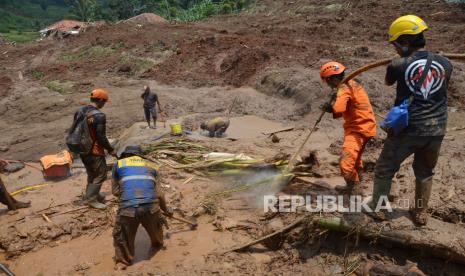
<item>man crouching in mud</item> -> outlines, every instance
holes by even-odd
[[[212,138],[215,137],[219,138],[222,137],[228,128],[230,123],[229,119],[225,117],[218,117],[208,121],[202,122],[200,128],[203,130],[208,131],[208,136]]]
[[[138,156],[142,154],[140,146],[128,146],[121,155],[114,166],[112,174],[112,194],[119,198],[119,208],[113,232],[114,245],[115,249],[115,270],[123,270],[133,263],[135,251],[135,239],[138,227],[141,223],[150,236],[153,253],[163,247],[163,230],[164,218],[162,217],[161,210],[169,216],[172,216],[172,210],[167,207],[164,195],[156,182],[158,167]]]

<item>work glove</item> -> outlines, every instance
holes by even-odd
[[[321,110],[329,113],[333,113],[333,108],[331,104],[330,103],[326,103],[321,106]]]

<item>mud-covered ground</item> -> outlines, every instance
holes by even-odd
[[[281,124],[295,126],[294,130],[278,134],[280,142],[275,144],[264,134],[232,141],[225,139],[200,141],[214,151],[241,153],[262,158],[269,158],[280,152],[293,154],[320,112],[318,108],[330,92],[319,80],[318,69],[323,62],[333,59],[343,62],[352,70],[376,60],[395,56],[395,52],[386,42],[386,31],[391,21],[402,14],[412,13],[423,17],[431,28],[427,33],[428,49],[452,53],[465,53],[465,11],[463,6],[445,4],[441,1],[274,1],[262,0],[240,14],[212,18],[203,22],[187,24],[133,25],[120,24],[90,29],[78,37],[59,41],[44,41],[15,47],[3,46],[0,50],[0,158],[36,161],[43,155],[64,150],[64,136],[75,110],[86,101],[92,88],[103,87],[110,91],[111,102],[103,109],[107,115],[109,136],[116,139],[136,122],[143,121],[140,94],[143,85],[148,84],[157,92],[169,119],[187,116],[189,123],[223,114],[237,96],[237,102],[232,112],[233,116],[254,115]],[[133,275],[156,274],[292,274],[330,275],[348,271],[351,262],[405,265],[407,260],[417,262],[420,269],[430,275],[464,275],[465,268],[418,251],[386,247],[361,240],[356,246],[354,237],[325,232],[312,233],[304,243],[299,229],[292,232],[281,250],[270,251],[260,246],[246,253],[214,254],[261,235],[266,221],[262,210],[254,208],[242,193],[214,202],[217,212],[199,216],[199,230],[193,231],[173,221],[165,247],[148,261],[146,237],[143,231],[139,232],[137,262],[128,272]],[[13,214],[3,211],[0,218],[0,246],[4,260],[19,275],[112,275],[112,249],[111,239],[112,210],[102,213],[86,209],[60,214],[80,207],[79,196],[84,188],[85,172],[75,168],[73,177],[18,196],[33,200],[33,208]],[[437,234],[455,240],[451,229],[464,222],[465,203],[461,194],[465,191],[463,163],[465,64],[453,61],[455,69],[449,91],[450,121],[435,176],[431,206],[432,216],[445,224]],[[181,215],[191,216],[204,202],[209,193],[228,189],[229,183],[222,179],[199,178],[184,184],[193,174],[162,167],[162,183],[173,206],[178,208]],[[342,136],[341,123],[326,116],[305,150],[317,150],[320,166],[315,168],[313,181],[322,180],[332,187],[342,182],[337,165]],[[365,85],[377,113],[384,114],[393,102],[394,89],[383,85],[384,67],[363,74],[358,79]],[[411,160],[407,160],[395,178],[392,193],[400,199],[413,197],[414,182]],[[10,191],[44,182],[39,173],[29,168],[3,178]],[[368,165],[363,183],[367,195],[371,194],[372,166],[380,152],[384,135],[380,129],[378,139],[368,148],[364,158]],[[315,192],[316,187],[302,183],[294,183],[283,191]],[[292,221],[294,215],[278,216],[283,224]],[[236,130],[255,123],[239,120]],[[50,218],[54,223],[47,222],[41,214]],[[103,188],[109,193],[109,182]]]

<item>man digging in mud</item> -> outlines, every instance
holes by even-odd
[[[214,138],[212,137],[217,137],[219,138],[223,136],[229,126],[230,122],[228,118],[224,117],[218,117],[208,121],[202,122],[200,126],[202,130],[208,131],[208,136]]]
[[[160,113],[163,112],[161,108],[157,93],[152,92],[149,86],[144,86],[144,91],[141,97],[144,101],[143,107],[146,120],[148,124],[148,127],[151,128],[156,129],[157,115],[156,105],[158,105],[158,110]],[[153,127],[151,127],[151,117],[153,120]]]
[[[93,144],[90,154],[81,154],[80,157],[86,169],[87,175],[87,185],[84,199],[89,206],[98,209],[104,209],[107,207],[104,203],[105,198],[104,195],[100,194],[101,187],[107,176],[107,166],[105,156],[105,149],[112,155],[116,157],[116,153],[114,149],[110,144],[106,136],[106,117],[104,113],[100,111],[109,100],[108,92],[100,88],[92,91],[89,105],[82,107],[75,113],[73,126],[83,115],[87,120]]]
[[[31,206],[31,205],[30,201],[24,202],[19,201],[13,198],[8,192],[1,178],[0,179],[0,202],[8,207],[9,210],[15,210],[23,208],[27,208]],[[2,172],[4,167],[9,164],[8,163],[8,162],[0,159],[0,172]]]
[[[356,194],[362,194],[360,187],[360,172],[363,167],[362,156],[366,143],[376,135],[376,123],[373,110],[366,91],[360,84],[352,80],[338,88],[335,104],[327,103],[321,108],[325,111],[333,114],[333,118],[344,117],[344,140],[343,147],[340,159],[340,170],[346,182],[346,186],[337,186],[336,189],[341,192],[346,192]],[[337,88],[344,78],[346,68],[341,64],[337,62],[328,62],[321,67],[320,72],[320,78],[332,88]]]
[[[156,181],[157,172],[158,168],[153,164],[139,157],[142,153],[140,146],[128,146],[121,155],[118,160],[113,169],[112,176],[112,194],[119,198],[119,208],[113,232],[114,245],[115,249],[115,270],[124,270],[128,266],[132,264],[135,252],[135,239],[138,227],[141,223],[150,236],[153,253],[163,247],[163,231],[162,227],[164,222],[160,209],[169,216],[173,214],[172,210],[167,207],[164,195]]]
[[[425,225],[427,221],[427,209],[433,182],[433,171],[437,162],[443,138],[446,132],[447,118],[447,93],[449,81],[453,68],[449,60],[439,55],[424,50],[426,42],[424,33],[428,28],[425,22],[419,17],[412,15],[398,17],[391,25],[389,31],[389,41],[395,48],[401,58],[396,59],[391,62],[387,69],[385,81],[388,86],[397,83],[397,90],[395,102],[395,106],[399,106],[403,101],[408,100],[409,119],[408,126],[395,136],[390,130],[375,168],[375,174],[372,203],[370,207],[375,208],[381,196],[387,196],[390,191],[392,179],[399,169],[403,161],[413,154],[414,160],[412,165],[416,179],[415,188],[415,201],[411,212],[413,221],[418,225]],[[371,215],[379,219],[385,219],[385,214],[381,212],[372,212]],[[424,69],[429,65],[429,70],[423,74]]]

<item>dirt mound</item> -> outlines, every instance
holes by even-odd
[[[163,23],[167,23],[167,20],[153,13],[145,13],[141,14],[126,20],[124,22],[140,24],[150,24]]]
[[[318,72],[314,70],[302,68],[286,68],[284,69],[273,69],[265,72],[261,78],[257,83],[257,89],[263,93],[275,97],[286,98],[293,99],[299,107],[299,114],[303,115],[322,104],[322,102],[326,100],[329,92],[329,88],[324,88],[321,83]]]
[[[263,64],[270,60],[270,57],[268,53],[257,47],[251,48],[245,46],[244,45],[245,49],[236,49],[233,53],[226,56],[221,63],[220,67],[221,75],[225,78],[225,83],[235,86],[239,86],[250,79],[257,71]]]

